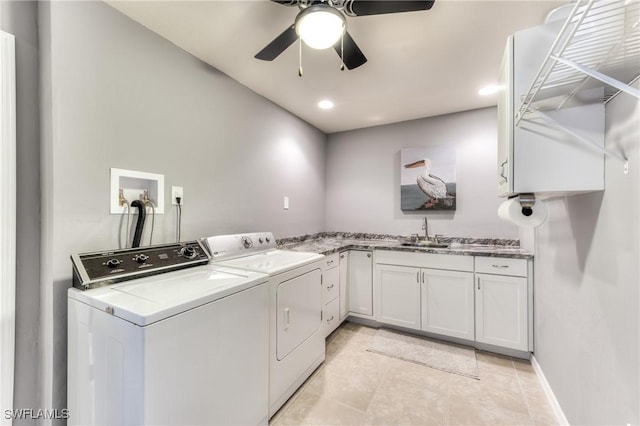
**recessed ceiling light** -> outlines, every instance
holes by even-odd
[[[317,104],[320,109],[326,110],[331,109],[334,107],[334,103],[332,101],[328,100],[322,100]]]
[[[501,85],[497,85],[493,84],[495,85],[488,85],[479,89],[478,94],[485,96],[491,95],[496,93],[501,89]]]

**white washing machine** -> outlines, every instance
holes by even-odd
[[[208,237],[206,241],[212,257],[212,264],[237,268],[244,271],[254,271],[269,274],[269,308],[270,312],[269,327],[269,415],[273,416],[284,403],[325,359],[325,340],[322,328],[322,260],[324,256],[316,253],[283,251],[276,249],[276,241],[271,233],[254,233]]]
[[[70,425],[193,425],[268,424],[268,277],[264,274],[207,264],[209,256],[198,242],[192,243],[150,247],[74,256],[74,287],[68,291],[68,404]],[[195,265],[187,269],[169,271]]]

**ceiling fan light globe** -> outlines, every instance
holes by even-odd
[[[316,5],[309,8],[300,13],[296,19],[295,26],[296,32],[305,44],[314,49],[326,49],[335,45],[344,33],[346,28],[346,23],[343,15],[337,10],[331,7],[317,7],[323,5]]]

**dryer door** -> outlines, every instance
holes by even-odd
[[[321,278],[321,269],[315,269],[304,274],[278,284],[276,297],[277,355],[278,361],[282,360],[290,353],[311,336],[319,329],[322,323],[321,316],[322,309]]]

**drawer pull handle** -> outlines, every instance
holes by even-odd
[[[418,271],[417,274],[417,282],[420,283],[420,271]]]
[[[340,258],[343,259],[344,259],[344,254],[340,254]]]
[[[327,265],[331,265],[334,261],[335,260],[329,260],[328,262],[327,260]]]
[[[335,285],[333,284],[329,286],[328,285],[327,290],[329,290],[335,287]]]
[[[371,258],[371,253],[367,253],[367,257],[370,258]]]
[[[332,321],[333,321],[334,317],[333,314],[331,317],[327,319],[327,321],[328,323]]]
[[[494,268],[498,268],[502,269],[510,267],[507,265],[501,265],[494,264],[492,265]]]

